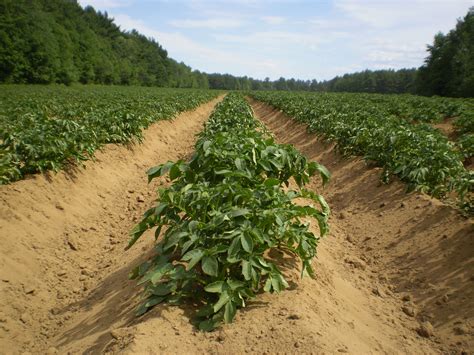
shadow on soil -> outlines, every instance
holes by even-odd
[[[395,178],[391,184],[385,185],[380,182],[381,169],[368,167],[360,158],[346,158],[336,152],[334,143],[329,143],[314,134],[308,133],[305,125],[299,123],[270,106],[253,100],[249,100],[259,118],[274,134],[279,142],[293,144],[310,159],[325,165],[335,177],[326,190],[322,190],[322,186],[318,179],[313,179],[310,184],[310,188],[320,191],[330,204],[332,211],[332,218],[339,218],[338,224],[344,226],[347,233],[370,238],[355,240],[355,244],[359,249],[354,251],[378,262],[372,266],[381,273],[387,275],[396,292],[410,293],[419,311],[418,317],[419,321],[430,320],[436,328],[454,321],[474,319],[474,259],[471,254],[474,249],[474,225],[471,220],[466,220],[456,209],[437,200],[415,193],[406,193],[405,185]],[[376,224],[381,235],[372,235],[370,223]],[[362,213],[367,226],[356,221]]]
[[[84,353],[99,353],[112,338],[110,334],[110,330],[120,327],[132,325],[136,319],[134,315],[134,310],[138,302],[139,294],[140,290],[135,286],[135,282],[128,280],[128,274],[133,266],[137,265],[144,257],[139,257],[132,262],[116,271],[104,279],[90,291],[87,297],[75,303],[70,304],[60,310],[60,313],[66,313],[72,308],[79,312],[89,313],[93,311],[91,316],[85,318],[63,333],[57,344],[62,347],[74,341],[75,342],[90,336],[100,334],[100,335],[92,346],[85,350]]]
[[[190,301],[176,306],[167,304],[156,305],[153,310],[140,317],[135,317],[135,310],[139,303],[142,287],[136,285],[136,280],[128,280],[128,274],[133,267],[144,261],[145,257],[141,256],[114,272],[104,279],[91,290],[87,297],[77,302],[70,304],[59,310],[57,314],[64,314],[75,310],[80,315],[80,313],[91,315],[81,320],[69,329],[63,332],[57,343],[58,347],[63,347],[72,342],[79,342],[83,339],[93,336],[95,339],[94,344],[85,349],[84,353],[90,354],[102,353],[113,339],[111,335],[111,330],[126,327],[130,327],[155,317],[161,317],[163,312],[170,307],[178,307],[183,311],[183,315],[194,325],[195,313],[202,304]],[[279,266],[284,274],[288,275],[289,290],[295,290],[298,285],[293,281],[294,277],[291,271],[299,267],[296,258],[291,254],[278,250],[272,250],[269,254],[269,258]],[[266,307],[268,303],[252,299],[242,311],[246,313],[256,308]],[[148,257],[152,256],[151,252]]]

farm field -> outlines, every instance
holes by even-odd
[[[442,198],[454,191],[458,202],[464,193],[464,206],[473,185],[459,186],[469,173],[459,148],[437,131],[411,122],[414,97],[405,96],[403,115],[380,110],[382,95],[321,95],[318,100],[307,94],[252,93],[249,106],[240,95],[230,94],[224,99],[218,92],[142,89],[133,95],[120,88],[97,88],[92,107],[114,106],[104,99],[112,97],[120,109],[127,108],[131,123],[141,122],[125,142],[140,138],[140,144],[118,145],[103,140],[93,159],[83,161],[84,167],[30,175],[25,179],[0,186],[2,246],[0,253],[0,353],[6,348],[11,353],[244,353],[294,353],[461,353],[474,347],[471,334],[474,320],[473,257],[474,223],[460,213],[459,206],[446,204]],[[394,166],[373,167],[362,158],[340,154],[365,155],[376,152],[375,143],[369,153],[361,149],[373,139],[369,133],[364,142],[347,135],[347,141],[336,143],[345,122],[374,133],[378,126],[363,127],[356,117],[396,121],[402,133],[408,132],[416,138],[410,149],[444,149],[447,179],[439,179],[437,169],[430,168],[429,180],[407,180],[417,191],[407,192],[406,176],[392,177]],[[154,254],[154,225],[169,225],[157,243],[163,249],[175,245],[201,251],[209,247],[205,236],[225,235],[226,230],[239,231],[237,245],[227,259],[207,249],[196,258],[182,258],[196,265],[172,280],[199,279],[211,292],[205,296],[194,291],[204,286],[191,284],[192,299],[210,302],[214,308],[195,326],[191,322],[198,307],[188,302],[172,307],[173,297],[189,298],[189,291],[179,283],[164,292],[153,287],[160,283],[149,281],[146,290],[156,292],[143,302],[143,286],[128,278],[131,271]],[[454,114],[467,118],[471,101],[442,99],[432,108],[437,123]],[[245,236],[249,226],[264,231],[263,236],[279,235],[277,225],[293,226],[285,248]],[[316,197],[314,210],[302,207],[312,201],[298,198],[296,206],[285,200],[288,190],[279,188],[291,175],[289,190],[307,189],[306,197],[324,196],[332,212]],[[196,217],[202,213],[208,224],[193,230],[200,238],[177,241],[173,234],[185,239],[189,221],[180,218],[185,213]],[[42,92],[30,108],[16,109],[19,116],[38,112],[38,99],[57,109],[61,104],[49,99],[47,90]],[[234,276],[239,294],[229,293],[223,299],[222,276]],[[149,219],[149,213],[165,201],[166,222]],[[49,118],[77,121],[73,108],[61,109]],[[156,119],[153,113],[160,99],[167,96],[170,109]],[[331,142],[312,132],[330,132],[331,123],[342,127]],[[308,230],[289,221],[296,215],[311,223]],[[242,199],[250,191],[259,191],[258,196],[270,195],[272,199]],[[328,185],[322,186],[325,170],[311,161],[324,165],[332,175]],[[291,250],[300,238],[307,238],[307,249]],[[301,276],[301,268],[314,269],[314,278]],[[351,112],[358,112],[354,120],[337,121]],[[211,203],[212,219],[202,209],[202,204]],[[128,251],[130,232],[139,239]],[[81,108],[85,93],[80,94],[83,99],[68,101]],[[381,183],[380,176],[391,176],[389,184]],[[10,125],[6,131],[22,132],[17,126]],[[256,144],[254,150],[245,148],[250,139]],[[256,272],[262,280],[275,279],[259,286]],[[432,140],[428,148],[422,146],[424,137]],[[212,332],[201,332],[199,328],[218,327]],[[370,111],[364,111],[368,101],[375,102]],[[135,316],[138,305],[140,312],[148,310],[142,317]],[[383,162],[398,163],[382,154]],[[253,292],[283,289],[281,293]],[[318,257],[309,263],[316,246]],[[329,232],[324,236],[325,222],[329,222]],[[313,114],[325,120],[306,119]],[[433,193],[439,200],[419,191]],[[216,244],[225,246],[226,237]],[[162,191],[157,202],[157,187]],[[16,112],[13,103],[8,112]],[[149,272],[149,280],[158,277]]]
[[[459,205],[469,213],[473,213],[474,203],[473,195],[474,185],[472,159],[474,147],[474,130],[472,126],[474,119],[474,108],[472,99],[425,98],[407,95],[336,94],[332,93],[320,94],[265,92],[253,92],[253,97],[268,103],[281,110],[298,121],[307,123],[310,130],[335,143],[339,151],[345,155],[359,155],[383,168],[380,180],[387,182],[395,175],[407,184],[408,191],[416,190],[426,192],[435,197],[442,198],[454,193]],[[442,131],[424,122],[440,122],[456,117],[453,125],[457,124],[459,137],[457,142],[452,140]]]
[[[142,129],[146,128],[152,123],[160,120],[172,118],[180,112],[194,108],[218,95],[218,91],[192,90],[178,90],[158,88],[87,86],[66,87],[58,86],[33,87],[22,85],[0,85],[0,184],[22,179],[25,175],[52,170],[59,170],[92,158],[95,151],[105,144],[114,143],[126,144],[140,141]]]

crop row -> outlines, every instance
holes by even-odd
[[[474,104],[474,100],[469,98],[426,97],[406,94],[402,95],[366,94],[359,93],[355,94],[344,93],[346,94],[332,94],[334,100],[339,97],[342,101],[353,97],[358,104],[374,109],[380,109],[384,110],[386,114],[392,115],[413,122],[417,122],[434,123],[439,122],[446,118],[451,118],[458,117],[467,120],[473,119]]]
[[[195,145],[195,152],[190,161],[169,162],[150,169],[148,173],[149,181],[159,176],[167,175],[172,183],[169,187],[160,189],[156,205],[145,213],[142,221],[132,230],[128,249],[148,230],[155,229],[155,255],[132,271],[130,277],[144,285],[144,298],[136,314],[141,315],[157,304],[164,302],[174,304],[190,299],[201,308],[196,312],[196,322],[201,330],[212,330],[223,322],[232,322],[238,308],[242,307],[259,292],[278,292],[289,286],[276,262],[269,257],[269,250],[277,248],[298,256],[302,263],[302,274],[314,275],[310,260],[315,256],[319,236],[314,235],[302,218],[313,217],[317,220],[321,236],[327,232],[329,208],[322,196],[304,188],[310,177],[318,173],[326,183],[330,175],[325,168],[315,162],[309,162],[292,146],[278,144],[255,119],[247,102],[239,94],[229,94],[215,109]],[[311,200],[319,206],[295,204],[294,199],[303,197]],[[296,189],[285,188],[291,180],[297,185]]]
[[[308,124],[309,130],[336,142],[339,150],[344,154],[361,155],[368,160],[378,163],[383,169],[382,179],[387,183],[392,173],[408,184],[408,190],[420,190],[440,198],[444,197],[452,191],[456,192],[463,207],[472,210],[472,195],[474,184],[474,173],[465,169],[463,165],[464,155],[444,135],[427,124],[412,124],[393,115],[382,105],[369,105],[364,97],[350,94],[317,94],[266,92],[253,92],[252,96],[277,108],[299,121]],[[395,101],[397,96],[391,96]]]
[[[427,97],[411,95],[391,95],[369,94],[341,94],[340,99],[345,100],[352,95],[356,98],[358,105],[374,110],[377,114],[380,112],[385,115],[389,115],[397,117],[416,124],[421,122],[428,123],[438,123],[448,118],[452,118],[454,126],[457,132],[457,139],[455,139],[456,148],[461,152],[466,160],[474,157],[474,100],[470,98]]]
[[[142,130],[155,121],[174,117],[179,112],[191,109],[217,96],[217,92],[193,90],[177,90],[153,88],[123,87],[104,87],[96,86],[67,88],[59,86],[32,86],[6,85],[1,87],[0,96],[0,184],[18,180],[29,174],[51,170],[59,170],[71,163],[76,163],[92,158],[96,149],[108,143],[125,143],[142,139]]]

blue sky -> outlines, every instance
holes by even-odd
[[[261,79],[268,77],[273,80],[280,77],[323,80],[349,72],[372,69],[419,67],[426,55],[426,45],[432,43],[433,35],[439,31],[446,32],[455,26],[457,18],[463,17],[474,4],[472,0],[340,0],[315,1],[305,0],[213,0],[78,0],[81,5],[91,5],[98,10],[106,11],[123,30],[135,29],[144,34],[157,40],[168,52],[171,57],[201,71],[227,73],[241,76],[246,75]]]

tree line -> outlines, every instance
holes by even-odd
[[[238,90],[332,91],[339,92],[404,93],[461,97],[474,97],[474,7],[470,8],[466,16],[458,21],[456,27],[447,34],[437,33],[432,44],[428,46],[426,60],[420,68],[393,70],[370,70],[338,76],[326,81],[290,79],[281,78],[272,81],[268,78],[261,80],[245,76],[239,77],[228,74],[207,74],[194,69],[169,57],[167,52],[160,44],[136,31],[123,31],[106,12],[102,13],[89,6],[82,8],[76,0],[1,0],[0,5],[0,83],[31,83],[38,84],[61,83],[106,84]]]
[[[146,37],[134,30],[129,32],[122,31],[107,14],[96,11],[90,6],[83,8],[74,0],[1,0],[0,5],[0,83],[28,83],[41,84],[58,83],[69,84],[79,82],[85,84],[107,84],[176,87],[207,88],[208,84],[206,75],[168,57],[168,53],[155,41]]]
[[[275,90],[308,91],[356,92],[379,93],[410,93],[430,96],[434,95],[458,97],[474,97],[474,7],[471,7],[465,17],[458,20],[456,27],[447,34],[439,33],[435,35],[433,44],[427,47],[427,56],[423,65],[419,68],[395,70],[366,70],[337,77],[327,81],[286,79],[282,78],[271,82],[268,78],[261,80],[245,77],[237,77],[227,74],[212,74],[208,75],[210,87],[222,89],[247,90]]]
[[[311,80],[287,79],[282,77],[277,80],[271,81],[268,77],[264,80],[260,80],[247,77],[238,77],[227,74],[208,74],[209,87],[219,89],[246,90],[270,90],[293,91],[322,91],[345,92],[393,93],[415,93],[415,82],[417,73],[417,69],[403,69],[395,71],[391,69],[389,70],[375,70],[377,71],[366,70],[358,73],[346,74],[342,76],[338,76],[330,80],[318,82],[316,79]]]
[[[424,95],[433,95],[463,97],[474,97],[474,7],[471,7],[464,19],[458,20],[456,27],[446,34],[440,33],[435,35],[433,44],[428,46],[428,55],[423,66],[420,67],[417,77],[417,93]]]

